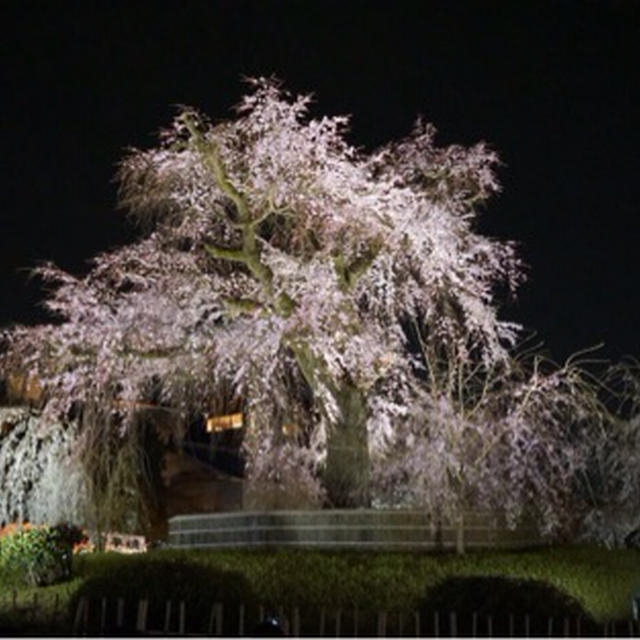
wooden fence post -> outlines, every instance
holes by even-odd
[[[179,609],[179,635],[184,636],[185,632],[186,613],[185,602],[180,600]]]
[[[116,624],[117,628],[122,628],[124,624],[124,598],[118,598],[117,603],[117,607]]]
[[[287,616],[286,618],[284,608],[281,604],[278,608],[278,619],[281,623],[281,627],[283,632],[285,636],[289,636],[290,634],[289,622]]]
[[[386,637],[386,611],[378,611],[377,637]]]
[[[569,637],[570,626],[569,621],[569,617],[565,615],[564,619],[563,628],[563,636],[565,637]]]
[[[434,614],[434,637],[439,637],[440,633],[439,632],[439,612],[435,611]]]
[[[471,636],[475,638],[476,636],[477,638],[477,612],[474,611],[472,614],[472,623]]]
[[[144,599],[138,602],[138,606],[136,622],[136,632],[142,633],[146,631],[147,618],[148,610],[148,600]]]
[[[525,632],[524,634],[526,638],[530,637],[530,618],[529,614],[526,614],[525,617]]]
[[[509,613],[508,620],[508,629],[509,637],[514,637],[514,618],[513,613]]]
[[[293,637],[300,637],[300,616],[299,607],[295,606],[293,610],[293,619],[292,623],[293,631]]]
[[[86,598],[81,597],[78,603],[74,619],[73,628],[73,635],[80,635],[80,628],[83,621],[83,616],[86,605]],[[86,629],[83,630],[86,632]]]
[[[323,637],[324,637],[325,633],[325,609],[326,608],[322,607],[320,613],[320,621],[319,625],[320,627],[318,636]]]
[[[217,603],[216,608],[217,606],[216,623],[216,635],[219,637],[223,635],[223,603]]]
[[[420,629],[420,614],[418,611],[414,611],[414,620],[415,634],[416,638],[421,636]]]
[[[216,620],[216,603],[214,603],[211,608],[207,630],[207,635],[210,636],[214,635],[213,631]]]
[[[245,608],[244,604],[240,604],[239,609],[238,633],[239,637],[243,637],[245,633]]]
[[[165,611],[163,629],[163,634],[168,635],[170,628],[171,611],[172,605],[171,601],[167,600],[165,603]]]
[[[85,606],[84,608],[82,625],[83,627],[83,633],[86,634],[88,630],[89,623],[89,619],[90,599],[87,598],[85,602]]]
[[[337,609],[336,611],[335,620],[335,636],[340,638],[341,634],[341,609]]]
[[[359,616],[359,612],[358,607],[354,607],[353,616],[353,636],[356,637],[358,636]]]
[[[553,635],[553,619],[554,618],[550,617],[548,619],[548,634],[547,632],[548,637],[552,637]]]
[[[105,631],[106,624],[106,620],[107,600],[103,597],[101,600],[100,623],[100,632],[99,630],[100,635],[104,635]]]
[[[491,615],[487,615],[487,633],[488,637],[493,637],[493,620]]]
[[[449,624],[450,628],[449,631],[449,637],[457,637],[458,633],[457,632],[457,624],[456,613],[452,610],[449,615]]]

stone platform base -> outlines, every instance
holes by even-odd
[[[254,512],[237,511],[233,512],[173,516],[169,521],[169,545],[178,548],[222,548],[297,547],[339,549],[393,549],[452,550],[457,548],[459,530],[454,526],[440,526],[421,511],[355,509],[348,510],[284,511]],[[495,516],[479,512],[471,512],[465,516],[463,534],[464,548],[503,548],[514,549],[538,546],[545,544],[534,527],[523,525],[512,531],[503,526]]]

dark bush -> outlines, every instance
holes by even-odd
[[[69,620],[73,622],[81,597],[89,603],[88,624],[87,630],[89,634],[104,633],[108,635],[131,634],[135,632],[138,603],[142,600],[149,601],[146,629],[162,631],[165,623],[166,603],[171,602],[170,631],[177,632],[180,601],[184,602],[186,609],[186,633],[202,633],[206,631],[214,603],[222,603],[225,607],[225,628],[237,628],[238,605],[242,603],[251,606],[254,599],[248,582],[240,573],[220,570],[178,558],[154,558],[152,553],[139,555],[114,557],[95,574],[87,578],[71,600],[69,607]],[[120,628],[116,627],[116,614],[118,598],[124,602],[124,625]],[[100,630],[103,598],[106,606],[105,628]]]
[[[529,633],[535,636],[548,634],[550,623],[553,635],[562,635],[565,624],[569,624],[573,636],[578,623],[582,634],[593,632],[595,623],[576,599],[547,583],[533,580],[521,580],[503,577],[458,577],[448,578],[429,590],[421,607],[426,623],[433,626],[437,611],[440,632],[449,633],[451,621],[450,612],[456,612],[457,635],[472,635],[473,614],[476,614],[476,634],[487,635],[489,623],[494,636],[524,635],[527,615],[529,620]]]

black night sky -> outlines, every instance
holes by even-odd
[[[196,106],[215,119],[225,119],[244,91],[241,75],[278,75],[292,92],[315,93],[317,114],[352,113],[352,143],[367,149],[408,133],[418,113],[438,126],[440,143],[488,141],[501,155],[503,192],[481,214],[481,232],[517,241],[530,274],[516,301],[505,305],[502,315],[535,329],[558,361],[580,348],[605,341],[601,355],[616,360],[627,354],[639,356],[640,304],[640,3],[633,0],[497,1],[260,0],[60,2],[6,0],[2,3],[1,200],[0,324],[42,321],[39,283],[28,279],[28,269],[42,260],[52,260],[72,272],[81,273],[91,255],[132,239],[135,233],[116,206],[115,166],[126,147],[154,145],[156,131],[170,122],[176,103]]]

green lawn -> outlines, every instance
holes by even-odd
[[[449,578],[464,576],[496,576],[547,583],[575,599],[587,613],[597,620],[630,618],[630,596],[640,585],[640,553],[632,550],[614,550],[585,546],[561,546],[516,552],[470,552],[465,555],[401,552],[330,552],[297,550],[247,551],[192,551],[160,550],[133,556],[113,554],[90,554],[78,556],[75,562],[76,577],[68,583],[37,589],[21,589],[19,600],[32,598],[34,591],[51,602],[58,593],[59,606],[71,612],[78,596],[138,599],[147,596],[151,601],[186,600],[261,603],[271,606],[296,604],[301,607],[358,608],[363,610],[410,611],[426,605],[429,590]]]

